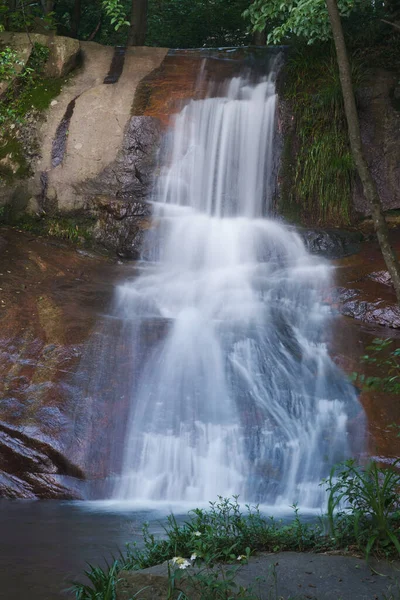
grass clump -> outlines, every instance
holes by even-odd
[[[168,598],[179,598],[185,600],[188,587],[196,592],[195,598],[206,598],[210,600],[227,600],[240,597],[249,600],[257,598],[252,590],[238,588],[234,582],[237,572],[256,551],[278,552],[287,550],[320,552],[332,550],[348,553],[364,554],[367,559],[372,552],[376,556],[388,558],[400,556],[400,516],[398,494],[400,486],[400,475],[396,468],[397,463],[391,468],[382,468],[374,461],[365,467],[358,466],[354,461],[348,461],[332,469],[329,479],[323,481],[328,497],[328,514],[314,523],[303,523],[297,508],[294,504],[294,519],[288,524],[261,515],[258,507],[247,505],[243,513],[236,496],[230,499],[220,497],[217,502],[211,502],[209,510],[197,509],[190,512],[188,518],[183,524],[179,524],[174,516],[170,514],[164,527],[165,535],[162,539],[156,539],[145,523],[143,530],[143,546],[127,545],[126,552],[105,571],[91,567],[88,575],[92,583],[92,588],[80,583],[75,583],[73,589],[77,600],[107,599],[114,598],[109,591],[110,587],[116,592],[120,571],[142,569],[168,561],[169,589]],[[200,568],[194,572],[184,573],[187,568],[195,565]],[[101,587],[105,591],[96,596],[92,594]]]
[[[92,234],[92,230],[95,219],[85,216],[65,216],[57,215],[53,217],[47,216],[33,216],[24,214],[15,218],[9,215],[6,206],[0,214],[0,222],[16,227],[21,230],[29,232],[39,236],[47,236],[71,242],[77,245],[86,245],[91,243],[93,239]]]
[[[380,468],[375,461],[363,468],[357,465],[354,460],[349,460],[342,465],[333,469],[327,482],[328,500],[328,516],[331,533],[340,547],[343,543],[343,524],[347,530],[350,523],[353,527],[353,540],[359,549],[363,550],[367,559],[373,549],[381,555],[388,556],[395,554],[400,555],[400,501],[399,497],[400,483],[400,474],[396,468],[400,461],[396,461],[391,468]],[[348,514],[344,513],[334,514],[338,507],[343,504],[349,508]]]
[[[336,62],[331,47],[316,49],[308,47],[297,50],[289,57],[284,76],[283,95],[294,117],[293,129],[287,133],[282,160],[282,174],[281,212],[289,218],[314,225],[328,224],[338,226],[348,225],[351,221],[351,198],[354,179],[356,171],[350,149],[340,83]],[[361,82],[362,72],[360,65],[353,64],[353,80],[356,86]]]
[[[75,589],[75,596],[77,600],[116,600],[116,586],[119,580],[118,575],[120,568],[118,561],[115,561],[104,570],[100,567],[96,567],[89,564],[85,574],[91,584],[79,584]]]

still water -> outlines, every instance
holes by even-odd
[[[194,507],[188,503],[171,504],[154,503],[147,504],[145,508],[139,504],[109,501],[102,502],[18,501],[0,500],[0,600],[73,600],[74,596],[68,589],[73,581],[84,581],[84,571],[88,563],[101,566],[125,549],[125,544],[136,542],[139,548],[142,543],[142,525],[148,521],[151,533],[158,537],[165,535],[164,527],[168,513],[173,513],[179,524],[188,520],[188,512]],[[260,506],[260,512],[266,516],[273,515],[285,522],[292,521],[293,511],[290,506],[278,511],[275,506]],[[308,522],[318,517],[320,513],[304,510],[301,519]],[[204,508],[209,507],[206,503],[198,507]]]
[[[29,596],[29,600],[53,600],[73,598],[66,590],[74,579],[82,580],[83,571],[87,562],[97,565],[102,564],[120,549],[124,549],[125,543],[140,539],[143,522],[149,521],[153,532],[162,533],[161,513],[145,511],[114,512],[110,511],[89,510],[80,503],[52,501],[5,501],[0,501],[0,600],[23,600]]]

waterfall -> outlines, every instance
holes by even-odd
[[[302,507],[321,508],[324,492],[318,484],[333,464],[351,455],[347,424],[360,409],[352,387],[328,355],[327,340],[331,316],[329,307],[320,300],[329,283],[331,268],[327,263],[308,254],[297,232],[276,219],[268,217],[275,180],[273,169],[276,105],[274,74],[255,82],[244,76],[232,78],[216,96],[190,101],[176,117],[165,141],[153,197],[154,227],[148,232],[144,250],[148,262],[138,277],[117,286],[114,315],[134,323],[132,339],[140,363],[135,365],[136,380],[131,393],[131,409],[125,442],[122,473],[115,486],[113,497],[120,500],[205,502],[238,493],[242,500],[289,506],[297,501]],[[149,346],[143,349],[143,330],[151,331]]]

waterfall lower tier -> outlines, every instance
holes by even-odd
[[[308,255],[298,235],[279,221],[261,218],[270,201],[273,184],[272,164],[275,115],[275,91],[272,77],[252,85],[246,78],[234,78],[220,96],[190,102],[178,116],[168,137],[154,196],[154,225],[147,235],[145,254],[152,260],[139,277],[118,287],[113,315],[133,322],[129,329],[132,345],[139,344],[144,323],[163,323],[162,332],[147,349],[137,348],[135,354],[141,356],[137,377],[131,392],[131,412],[127,428],[122,474],[115,486],[114,499],[145,501],[153,500],[203,502],[238,493],[243,500],[288,506],[296,502],[305,507],[316,508],[323,506],[324,490],[318,485],[333,464],[351,455],[347,423],[360,410],[353,388],[328,356],[326,342],[329,334],[330,308],[321,302],[322,290],[329,284],[330,266]]]

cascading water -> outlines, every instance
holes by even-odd
[[[330,309],[321,303],[321,290],[329,284],[330,266],[308,254],[298,234],[276,220],[264,218],[273,188],[273,163],[276,99],[273,76],[254,84],[244,77],[236,77],[228,83],[224,94],[188,103],[177,117],[168,137],[162,167],[154,194],[154,226],[146,239],[146,252],[151,261],[139,277],[118,287],[115,310],[117,317],[137,321],[136,342],[144,322],[162,323],[165,333],[143,357],[138,379],[132,391],[132,406],[125,445],[122,474],[115,487],[114,498],[125,500],[152,500],[206,502],[222,495],[239,494],[243,500],[288,506],[296,502],[311,509],[323,506],[322,491],[318,484],[333,463],[350,455],[347,431],[348,419],[360,409],[353,389],[328,356],[325,339]]]

